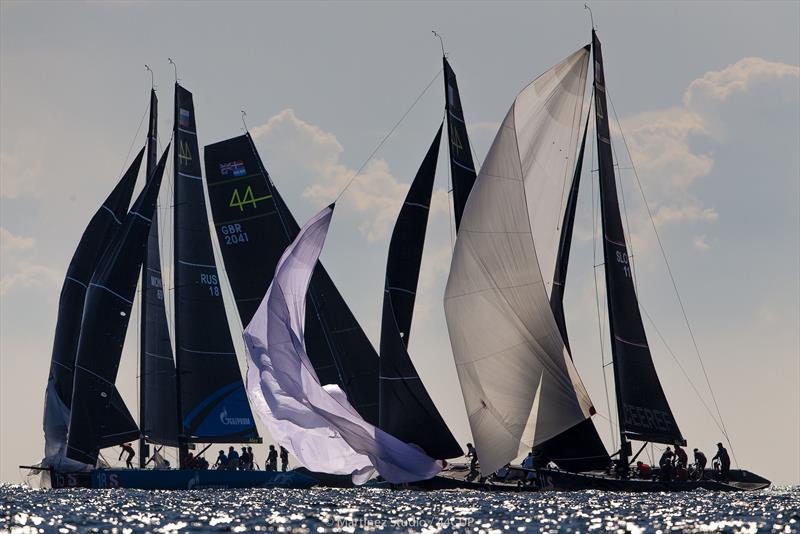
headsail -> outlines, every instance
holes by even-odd
[[[303,227],[277,263],[272,283],[243,335],[248,355],[248,394],[258,414],[273,436],[311,470],[337,474],[352,474],[355,483],[364,483],[377,470],[388,482],[401,483],[432,478],[443,466],[414,446],[407,444],[366,422],[349,403],[343,391],[336,385],[322,385],[305,351],[303,324],[309,283],[323,245],[333,212],[333,205],[325,208]]]
[[[593,422],[587,419],[566,431],[544,442],[536,448],[542,456],[555,462],[560,468],[571,471],[584,471],[607,468],[610,464],[610,458]],[[587,115],[580,147],[576,161],[569,191],[564,209],[550,297],[550,305],[568,352],[572,358],[568,337],[563,302],[567,271],[579,190],[583,159],[590,115]]]
[[[547,225],[552,216],[550,203],[560,204],[563,189],[559,187],[554,197],[552,184],[570,175],[577,146],[578,123],[582,106],[589,47],[579,50],[528,85],[515,100],[503,122],[484,163],[464,211],[456,243],[445,295],[445,311],[453,351],[470,424],[484,475],[498,469],[528,448],[555,436],[589,417],[592,405],[569,356],[550,307],[546,281],[551,281],[558,239],[558,220]]]
[[[605,268],[608,308],[620,428],[624,435],[633,439],[662,443],[679,443],[684,441],[668,403],[654,367],[638,305],[619,207],[611,145],[601,47],[596,34],[593,30],[595,112]]]
[[[249,135],[240,136],[205,147],[205,171],[213,217],[227,272],[242,323],[247,326],[266,292],[281,254],[297,235],[300,228],[269,177]],[[309,305],[306,310],[305,339],[307,353],[322,384],[337,384],[346,392],[348,400],[369,423],[378,424],[378,357],[368,339],[322,265],[318,262],[309,289]]]
[[[74,368],[87,287],[104,251],[112,240],[127,212],[144,153],[142,148],[118,183],[89,222],[73,255],[61,291],[50,370],[46,394],[44,416],[45,458],[53,458],[65,452],[74,378]]]
[[[143,436],[152,442],[173,445],[177,444],[178,434],[175,382],[175,366],[166,313],[164,287],[161,269],[157,208],[153,213],[142,270],[140,369],[140,423]],[[147,176],[151,176],[157,164],[157,112],[158,102],[155,91],[151,90],[147,151]],[[140,449],[140,466],[144,466],[144,450]]]
[[[456,231],[459,228],[465,206],[476,179],[476,171],[474,166],[472,154],[455,74],[446,58],[443,56],[443,62],[448,133],[451,174],[453,194],[454,212]]]
[[[88,286],[77,352],[71,414],[67,442],[67,457],[91,465],[95,464],[100,448],[134,439],[140,435],[137,426],[115,387],[115,382],[136,288],[138,275],[142,265],[144,249],[153,215],[167,155],[166,150],[152,175],[125,218],[112,243],[107,249]]]
[[[213,252],[202,180],[192,93],[176,83],[175,87],[174,144],[174,250],[176,359],[179,379],[178,384],[182,436],[188,441],[213,442],[257,441],[258,434],[247,398],[226,315],[219,278]]]
[[[407,352],[415,300],[442,130],[440,126],[408,192],[394,228],[389,247],[384,295],[380,348],[380,428],[399,439],[419,446],[430,456],[443,459],[461,456],[463,452],[432,401]]]

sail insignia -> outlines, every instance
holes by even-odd
[[[416,370],[407,352],[410,339],[412,319],[425,238],[442,130],[440,126],[412,183],[398,217],[390,240],[384,294],[380,349],[380,428],[404,442],[416,444],[434,458],[452,458],[464,454],[438,411]]]

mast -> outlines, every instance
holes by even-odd
[[[463,212],[468,198],[476,179],[476,174],[459,91],[455,74],[443,53],[444,84],[445,88],[445,103],[448,131],[450,164],[452,181],[452,189],[456,232],[459,229]]]
[[[627,467],[631,449],[628,439],[672,444],[685,443],[669,406],[654,367],[638,305],[619,207],[608,117],[601,45],[593,28],[592,33],[592,46],[594,57],[594,82],[595,112],[605,273],[609,321],[621,444],[620,453],[621,464]]]
[[[379,428],[404,442],[416,444],[433,458],[450,458],[461,456],[463,452],[447,426],[429,395],[408,353],[411,325],[434,183],[442,129],[441,124],[410,187],[394,227],[388,251],[380,342],[379,375]]]

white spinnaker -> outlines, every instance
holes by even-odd
[[[355,484],[364,483],[377,472],[390,482],[403,483],[433,478],[442,468],[442,463],[429,457],[418,447],[403,442],[366,422],[350,404],[344,392],[336,385],[322,385],[305,351],[304,328],[306,297],[311,276],[323,246],[334,208],[329,205],[306,224],[278,262],[273,280],[261,304],[243,334],[248,359],[247,391],[253,410],[267,426],[270,434],[310,470],[335,474],[351,474]]]
[[[449,334],[470,425],[484,475],[498,469],[527,449],[559,434],[589,417],[591,402],[567,352],[551,310],[543,272],[552,280],[553,266],[542,269],[539,260],[555,262],[560,222],[548,229],[548,224],[562,212],[562,188],[552,185],[572,170],[578,135],[569,130],[576,129],[582,104],[589,50],[584,48],[573,54],[533,82],[520,93],[505,118],[485,160],[466,205],[454,251],[444,301]],[[538,255],[539,238],[548,251]],[[529,210],[542,210],[541,220]],[[534,400],[541,408],[534,411]]]

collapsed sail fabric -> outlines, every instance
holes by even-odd
[[[109,195],[89,222],[71,259],[60,295],[59,304],[50,371],[45,397],[45,406],[43,423],[45,438],[45,461],[62,457],[65,451],[73,389],[75,361],[86,294],[89,282],[105,250],[121,224],[127,211],[144,154],[142,149]]]
[[[577,472],[604,469],[610,465],[610,458],[593,422],[588,419],[535,447],[543,458],[552,459],[561,469]],[[588,115],[582,138],[564,211],[550,297],[551,308],[567,351],[572,356],[567,331],[563,302],[567,271],[573,231],[589,120]]]
[[[178,440],[178,431],[175,366],[166,313],[164,288],[161,267],[158,213],[155,209],[152,217],[142,269],[141,315],[140,394],[140,416],[141,432],[149,441],[162,444],[175,445]],[[148,131],[147,172],[149,177],[154,171],[157,163],[157,111],[158,103],[155,91],[151,89],[150,116]]]
[[[427,479],[436,475],[442,468],[442,464],[424,454],[419,448],[402,442],[365,421],[347,400],[343,391],[336,385],[321,385],[305,350],[303,326],[309,283],[324,242],[333,212],[333,205],[325,208],[307,223],[279,260],[271,285],[243,335],[248,356],[247,391],[256,412],[268,428],[271,436],[284,446],[309,470],[335,474],[352,474],[354,483],[365,483],[377,470],[388,482],[401,483]]]
[[[286,248],[298,235],[299,227],[262,163],[249,134],[240,136],[204,147],[205,171],[213,218],[225,266],[242,324],[248,325],[268,288],[278,261]],[[323,384],[338,384],[346,394],[349,401],[368,422],[378,424],[378,355],[321,263],[317,263],[309,288],[309,304],[306,309],[305,330],[305,347],[318,377]]]
[[[192,93],[176,83],[175,87],[174,166],[174,254],[176,358],[179,380],[182,434],[187,441],[212,442],[237,442],[258,441],[258,434],[246,394],[226,315],[218,273],[214,258],[202,179]]]
[[[538,445],[588,418],[593,406],[568,354],[551,309],[546,281],[551,280],[556,250],[538,251],[539,236],[548,232],[556,235],[542,238],[546,248],[558,242],[557,221],[548,229],[536,210],[552,210],[545,196],[553,176],[569,176],[577,143],[576,130],[582,104],[589,51],[584,47],[536,79],[518,95],[501,125],[467,202],[456,243],[445,293],[445,312],[458,375],[483,474],[495,471],[532,446]],[[562,191],[548,201],[559,205]],[[553,262],[547,268],[541,260]]]
[[[75,369],[75,377],[66,454],[68,458],[91,465],[96,464],[99,449],[138,438],[140,431],[114,385],[136,290],[138,275],[142,265],[146,242],[166,161],[168,147],[153,173],[126,216],[114,239],[105,252],[88,286],[81,326]]]
[[[604,266],[607,294],[609,320],[620,427],[629,438],[660,443],[684,443],[683,439],[660,383],[651,356],[640,312],[620,214],[610,136],[601,48],[597,35],[593,30],[595,112],[604,253]]]
[[[449,149],[455,222],[456,230],[459,229],[464,208],[476,178],[476,173],[458,88],[456,76],[447,59],[443,57],[447,123],[448,127]]]
[[[463,455],[463,451],[453,436],[429,395],[407,352],[431,200],[442,130],[440,126],[412,183],[398,217],[390,240],[384,294],[380,349],[380,428],[400,440],[420,446],[431,457],[444,459]]]

